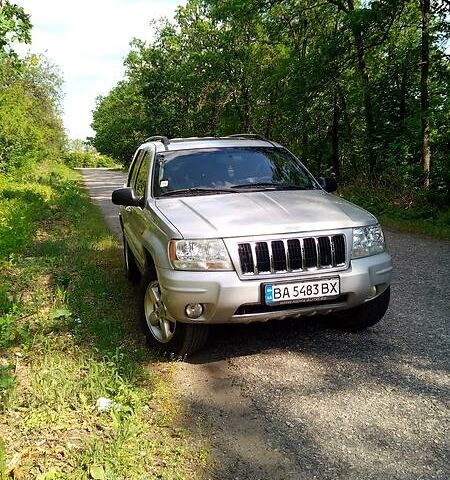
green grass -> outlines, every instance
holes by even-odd
[[[348,186],[339,189],[339,195],[348,200],[366,209],[375,215],[383,226],[395,230],[407,233],[420,234],[425,235],[439,239],[450,240],[450,208],[439,210],[431,207],[429,203],[413,197],[405,198],[388,190],[379,189],[377,190],[355,186]]]
[[[42,171],[25,183],[18,183],[6,177],[0,177],[0,422],[0,478],[47,479],[172,479],[195,478],[205,461],[205,450],[194,442],[185,431],[177,427],[178,406],[172,395],[171,373],[176,364],[159,363],[146,347],[136,314],[136,292],[124,278],[118,244],[108,233],[99,212],[90,204],[79,184],[78,174],[63,166],[57,165]],[[111,410],[100,412],[96,406],[98,397],[110,398],[115,403]]]

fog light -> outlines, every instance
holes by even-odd
[[[195,319],[201,316],[203,312],[203,307],[201,304],[195,303],[197,304],[190,304],[186,305],[185,310],[186,316],[192,319]]]
[[[369,294],[368,298],[372,298],[376,296],[377,294],[377,290],[376,286],[371,286],[369,290]]]

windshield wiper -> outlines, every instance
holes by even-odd
[[[257,182],[255,183],[241,184],[237,185],[233,185],[231,188],[237,189],[241,189],[266,188],[280,190],[307,190],[307,188],[299,186],[288,184],[281,184],[270,182]]]
[[[208,194],[231,193],[236,193],[234,189],[228,188],[209,188],[194,187],[190,188],[178,189],[160,193],[159,197],[165,196],[189,194],[193,194],[202,193]]]

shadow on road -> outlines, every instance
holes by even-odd
[[[212,478],[221,479],[242,478],[307,479],[311,478],[386,479],[449,478],[446,463],[445,418],[440,410],[448,398],[447,365],[444,342],[435,341],[433,345],[415,341],[413,332],[400,338],[390,335],[392,323],[397,321],[395,314],[388,313],[384,322],[365,332],[351,334],[329,329],[325,317],[246,325],[220,326],[213,328],[207,348],[187,361],[203,370],[203,377],[208,377],[210,400],[201,395],[190,400],[189,411],[203,419],[206,425],[218,420],[221,431],[237,432],[237,442],[226,442],[222,436],[218,447],[220,462],[212,471]],[[213,398],[229,397],[236,385],[247,401],[244,405],[221,401],[215,406]],[[258,455],[248,446],[262,443],[273,452],[282,452],[275,464],[267,464],[270,453]],[[224,376],[223,363],[229,364],[228,375]],[[260,429],[259,439],[253,434]]]
[[[327,317],[313,317],[246,325],[218,325],[211,328],[207,346],[199,353],[185,360],[193,364],[206,364],[238,357],[277,352],[313,357],[331,367],[337,362],[345,362],[351,371],[351,363],[358,364],[358,369],[363,366],[365,375],[400,388],[408,390],[411,394],[445,396],[448,392],[447,386],[439,382],[434,382],[420,375],[421,370],[435,371],[439,374],[447,370],[448,362],[444,350],[447,346],[436,341],[430,349],[430,344],[418,342],[410,336],[403,336],[402,341],[385,334],[386,324],[394,320],[393,316],[388,313],[384,321],[371,329],[356,333],[348,333],[330,328],[327,324]],[[336,386],[354,386],[354,378],[340,375],[335,378]],[[417,376],[402,370],[405,364],[416,369]]]

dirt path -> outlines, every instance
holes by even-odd
[[[101,210],[111,231],[121,240],[121,231],[118,216],[118,207],[112,204],[111,199],[111,194],[114,189],[122,187],[127,182],[127,174],[105,168],[83,168],[78,170],[83,174],[84,182],[93,203],[98,206]]]
[[[215,463],[207,477],[218,480],[245,479],[291,480],[304,479],[387,480],[448,479],[448,396],[450,387],[448,325],[450,309],[450,243],[388,232],[389,247],[395,262],[395,275],[390,309],[383,322],[368,331],[354,335],[327,330],[325,320],[309,319],[249,325],[221,326],[214,328],[205,351],[179,366],[177,378],[179,393],[189,412],[189,427],[210,442]],[[124,176],[109,171],[84,170],[83,174],[94,202],[100,206],[110,224],[114,221],[115,210],[109,203],[109,191],[123,183]]]

